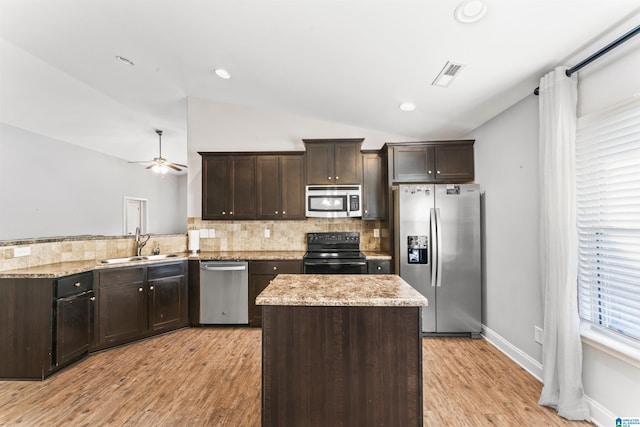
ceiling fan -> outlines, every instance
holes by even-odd
[[[174,163],[170,162],[166,159],[162,157],[162,146],[161,139],[163,131],[161,130],[155,130],[159,137],[159,156],[154,158],[150,161],[132,161],[128,163],[150,163],[145,169],[151,169],[157,173],[166,174],[169,168],[173,169],[177,171],[182,171],[181,167],[182,168],[187,168],[187,166],[182,164]]]

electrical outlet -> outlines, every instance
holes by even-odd
[[[199,230],[200,238],[208,238],[208,230],[206,229],[201,229]]]
[[[374,238],[379,238],[380,236],[380,229],[376,229],[378,228],[374,229],[373,230],[373,234]]]
[[[208,237],[210,238],[214,238],[216,237],[216,233],[215,229],[209,229],[208,232]]]
[[[264,232],[264,237],[266,238],[270,238],[270,229],[265,229]]]
[[[14,257],[30,256],[30,247],[26,246],[27,247],[20,247],[14,248]]]
[[[537,343],[542,344],[543,344],[543,336],[544,332],[543,329],[537,326],[534,326],[534,339]]]

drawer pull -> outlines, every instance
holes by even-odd
[[[143,290],[143,288],[141,287],[137,290],[140,292],[144,291]]]
[[[151,290],[154,290],[154,287],[152,286],[151,285],[149,289]]]
[[[74,282],[74,287],[80,287],[81,285],[81,283],[80,282],[76,282],[75,284]]]
[[[95,301],[96,299],[95,295],[94,297],[92,297],[91,296],[90,301]]]
[[[277,266],[274,266],[273,269],[274,271],[277,270]]]

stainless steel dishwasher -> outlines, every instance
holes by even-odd
[[[248,324],[248,263],[240,261],[205,261],[200,263],[200,324]]]

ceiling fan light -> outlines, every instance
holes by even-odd
[[[159,168],[160,173],[164,175],[165,174],[168,172],[168,167],[164,164],[162,164]]]
[[[153,172],[157,173],[161,173],[161,169],[160,165],[158,165],[157,163],[153,165],[152,170]]]

